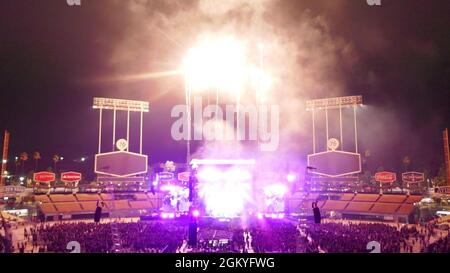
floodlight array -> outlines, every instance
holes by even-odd
[[[95,97],[93,101],[93,108],[96,109],[118,110],[120,111],[143,112],[149,112],[149,103],[147,102],[142,101],[126,100],[119,99],[105,98]]]

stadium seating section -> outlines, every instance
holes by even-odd
[[[97,206],[97,202],[95,201],[88,201],[86,202],[81,202],[79,203],[81,206],[84,212],[91,212],[91,213],[95,211]]]
[[[422,196],[410,196],[406,199],[405,203],[412,204],[418,202],[422,199]]]
[[[38,206],[44,215],[73,214],[94,214],[98,200],[104,204],[103,211],[119,210],[117,211],[149,210],[153,211],[158,209],[161,203],[160,197],[151,193],[150,194],[140,193],[135,193],[132,200],[124,199],[118,200],[114,200],[114,195],[110,194],[64,194],[42,195],[36,195],[35,200],[38,204]]]
[[[55,203],[60,202],[75,202],[77,201],[74,195],[70,194],[53,194],[55,195],[50,195],[50,199]]]
[[[95,194],[77,194],[76,197],[78,201],[95,201],[102,200],[100,196],[101,195]]]
[[[108,201],[105,203],[107,207],[108,210],[127,210],[131,209],[130,205],[128,200],[115,200],[113,201]]]
[[[342,201],[349,201],[353,199],[355,195],[353,194],[349,194],[348,193],[340,195],[340,198],[338,198]]]
[[[147,198],[148,198],[146,194],[142,193],[137,193],[134,195],[136,200],[147,200]]]
[[[323,210],[330,210],[341,211],[345,210],[345,209],[348,204],[348,202],[344,201],[339,201],[329,200],[325,202],[325,203],[322,207]]]
[[[397,211],[398,214],[408,214],[413,210],[414,206],[411,204],[404,204],[402,205],[401,205],[399,209]]]
[[[370,211],[376,213],[389,214],[393,214],[396,212],[400,205],[395,203],[375,203],[373,207],[372,207]]]
[[[41,209],[44,214],[56,214],[57,212],[56,208],[55,207],[52,203],[42,203],[40,206]]]
[[[405,195],[382,195],[378,201],[378,202],[387,203],[403,203],[405,201],[406,197]]]
[[[377,194],[356,194],[353,199],[353,201],[366,202],[374,202],[378,200],[380,196]]]
[[[371,214],[394,215],[407,215],[411,213],[414,207],[412,204],[421,200],[422,196],[393,195],[391,194],[380,195],[376,194],[339,194],[339,201],[328,200],[322,208],[323,210],[334,211],[339,211],[347,213],[364,213]],[[345,200],[347,203],[343,209],[342,205]]]
[[[113,200],[114,198],[115,197],[111,194],[100,194],[102,200],[106,201],[107,200]]]
[[[79,203],[75,202],[60,202],[58,203],[54,203],[55,206],[58,212],[63,213],[70,213],[83,211]]]
[[[369,212],[373,205],[373,203],[371,202],[350,202],[348,206],[346,208],[346,212]]]
[[[152,208],[152,204],[148,201],[141,200],[139,201],[129,201],[131,208],[136,209],[147,209]]]
[[[48,196],[46,195],[37,195],[36,194],[35,199],[37,202],[46,203],[50,203],[52,202]]]

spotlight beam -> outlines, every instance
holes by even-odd
[[[169,70],[167,71],[153,72],[137,74],[127,75],[122,75],[110,77],[96,78],[98,79],[93,80],[93,82],[109,83],[110,82],[123,82],[138,81],[151,79],[155,79],[173,76],[181,75],[183,72],[180,70]]]

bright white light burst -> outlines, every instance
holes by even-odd
[[[227,37],[214,40],[206,40],[202,42],[196,47],[189,50],[188,54],[184,61],[184,71],[189,83],[194,90],[203,90],[211,88],[215,88],[232,92],[239,92],[242,87],[247,68],[245,56],[245,48],[242,43],[232,38]]]
[[[233,217],[242,213],[247,203],[251,198],[251,186],[250,184],[251,174],[245,170],[239,169],[232,169],[227,171],[223,171],[213,168],[205,168],[199,172],[199,195],[205,202],[207,214],[217,217]]]

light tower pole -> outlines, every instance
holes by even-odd
[[[5,129],[4,136],[3,150],[2,161],[1,174],[0,187],[3,186],[5,186],[5,182],[7,167],[8,155],[9,143],[10,133],[6,130]]]

